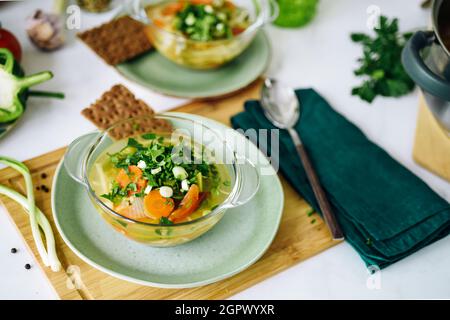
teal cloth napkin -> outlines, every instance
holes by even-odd
[[[435,193],[422,181],[391,157],[382,149],[370,141],[358,128],[332,109],[330,105],[313,89],[302,89],[295,92],[301,103],[301,117],[295,128],[299,132],[347,240],[357,251],[368,266],[377,266],[381,269],[405,257],[450,233],[450,205]],[[279,151],[282,156],[279,163],[280,169],[288,181],[316,211],[320,211],[295,148],[287,132],[280,129]],[[258,101],[246,101],[245,111],[232,117],[231,121],[234,128],[246,129],[268,129],[275,128],[265,117]],[[270,150],[270,144],[261,143],[265,149]]]

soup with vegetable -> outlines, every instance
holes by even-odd
[[[166,1],[156,5],[148,6],[146,10],[148,17],[159,27],[171,32],[175,32],[189,39],[199,41],[205,41],[229,39],[243,32],[251,24],[249,12],[245,9],[234,5],[231,1],[211,0],[179,0],[175,1]]]
[[[163,225],[170,225],[193,220],[208,214],[224,201],[228,196],[231,190],[230,176],[225,165],[212,163],[206,159],[204,146],[193,144],[186,144],[183,140],[173,144],[170,135],[145,134],[141,136],[117,141],[103,151],[92,166],[89,176],[89,181],[96,195],[109,207],[124,217],[137,221]],[[186,158],[187,154],[189,161],[178,161]]]

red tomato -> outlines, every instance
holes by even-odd
[[[0,48],[5,48],[9,49],[12,53],[16,60],[20,62],[22,54],[22,52],[20,44],[16,37],[10,32],[7,30],[0,27]]]

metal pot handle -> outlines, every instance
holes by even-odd
[[[433,43],[435,39],[435,35],[433,31],[418,31],[409,39],[404,48],[402,54],[402,62],[406,71],[413,80],[422,88],[433,95],[445,100],[450,101],[450,82],[443,79],[438,76],[427,67],[420,54],[420,51]]]

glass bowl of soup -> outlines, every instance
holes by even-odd
[[[146,23],[145,32],[154,46],[163,56],[176,63],[183,66],[196,69],[211,69],[219,67],[232,60],[239,55],[247,48],[263,25],[274,20],[278,14],[278,6],[274,0],[162,0],[160,1],[141,1],[141,10],[133,16]]]
[[[130,239],[156,247],[167,247],[183,244],[200,236],[212,228],[223,216],[227,210],[245,203],[251,199],[258,189],[259,183],[259,175],[254,165],[245,157],[238,157],[219,133],[199,122],[191,120],[179,114],[175,115],[166,114],[149,117],[140,117],[119,122],[103,132],[95,132],[82,136],[71,143],[64,158],[64,165],[70,176],[84,186],[88,195],[98,212],[111,227]]]

